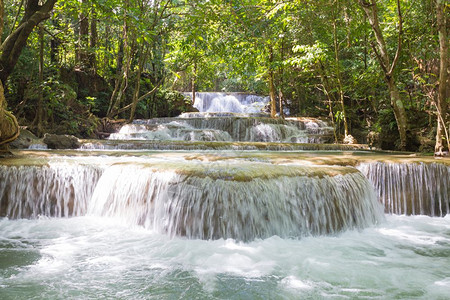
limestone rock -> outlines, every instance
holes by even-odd
[[[357,140],[351,135],[346,135],[343,141],[344,144],[357,144]]]
[[[33,133],[26,129],[21,128],[19,137],[17,139],[10,143],[10,147],[13,149],[28,149],[30,145],[39,143],[39,138],[33,134]]]
[[[49,149],[76,149],[80,147],[81,145],[80,141],[75,137],[70,135],[62,135],[48,134],[48,133],[44,135],[43,143],[47,144],[47,145]]]

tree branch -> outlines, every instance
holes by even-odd
[[[397,48],[394,59],[392,63],[389,71],[387,74],[387,76],[391,76],[397,64],[399,59],[400,53],[402,46],[402,38],[403,28],[402,23],[403,23],[401,11],[400,2],[401,1],[397,0],[397,9],[399,21],[398,42]]]

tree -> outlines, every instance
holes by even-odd
[[[436,138],[435,153],[442,154],[444,148],[443,139],[444,132],[445,132],[447,141],[447,147],[450,151],[450,146],[449,135],[446,129],[447,119],[448,100],[447,99],[448,75],[448,40],[446,28],[446,24],[447,20],[445,16],[445,4],[443,0],[436,0],[436,11],[438,31],[439,37],[440,51],[439,86],[436,106],[437,112],[437,129]]]
[[[371,26],[377,43],[372,43],[372,47],[375,53],[379,63],[383,71],[385,80],[389,90],[391,103],[397,123],[397,127],[400,135],[400,143],[399,148],[402,150],[406,150],[407,144],[407,130],[408,126],[406,112],[405,108],[398,89],[394,72],[399,60],[402,47],[402,32],[403,21],[401,11],[400,0],[396,0],[398,21],[398,35],[396,52],[392,62],[388,50],[379,21],[377,2],[376,0],[358,0],[361,7],[365,13]]]
[[[41,1],[37,0],[27,0],[25,6],[25,11],[23,16],[17,27],[7,37],[0,46],[1,55],[0,53],[0,80],[4,85],[8,77],[11,73],[18,60],[22,50],[25,46],[29,36],[37,25],[44,20],[50,18],[50,13],[54,6],[57,0],[48,0],[41,4]]]

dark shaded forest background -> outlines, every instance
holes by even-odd
[[[448,33],[450,4],[445,0],[291,0],[203,0],[195,1],[163,0],[80,0],[38,1],[4,0],[3,29],[0,62],[0,79],[3,84],[7,111],[15,115],[19,123],[40,137],[45,133],[71,134],[86,138],[95,138],[104,130],[103,125],[111,120],[176,116],[182,112],[192,110],[191,99],[180,92],[210,91],[245,92],[271,96],[271,107],[267,109],[275,117],[283,117],[280,107],[288,108],[291,116],[312,116],[325,118],[336,127],[335,141],[366,143],[380,148],[426,152],[443,151],[448,147]],[[23,45],[7,47],[14,37],[25,36],[27,26],[31,27]],[[47,14],[35,15],[49,5]]]

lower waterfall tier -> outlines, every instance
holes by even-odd
[[[277,235],[284,237],[298,237],[310,235],[333,234],[347,229],[371,226],[383,218],[382,211],[389,214],[444,216],[450,214],[450,161],[424,157],[382,155],[365,152],[259,152],[218,151],[214,152],[168,151],[20,151],[16,158],[2,160],[0,166],[0,217],[17,218],[66,217],[91,215],[115,218],[127,224],[142,226],[160,233],[206,239],[229,238],[249,240]]]
[[[232,238],[245,241],[277,235],[283,237],[299,237],[311,235],[334,234],[347,229],[362,228],[375,224],[383,219],[382,209],[369,182],[355,168],[322,166],[287,166],[247,162],[228,163],[224,162],[195,163],[177,162],[115,162],[102,169],[93,165],[52,164],[41,166],[0,166],[0,215],[12,218],[35,218],[39,216],[64,217],[89,214],[116,218],[132,225],[139,225],[162,233],[204,239]]]

